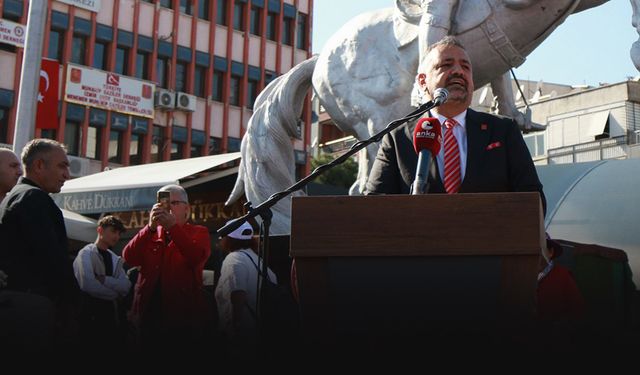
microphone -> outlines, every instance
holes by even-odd
[[[443,88],[436,88],[434,91],[432,102],[433,102],[434,106],[438,106],[446,102],[448,98],[449,93],[447,89]]]
[[[443,104],[447,101],[449,93],[447,89],[443,88],[436,88],[433,93],[433,99],[425,103],[420,106],[417,112],[422,114],[434,108]]]
[[[416,195],[425,194],[428,190],[428,176],[433,155],[437,155],[440,151],[442,143],[441,124],[437,118],[421,118],[417,123],[414,131],[413,138],[414,149],[418,155],[418,161],[415,179],[411,187],[411,194]],[[444,90],[444,100],[446,100],[446,90]],[[437,99],[434,96],[434,101]]]

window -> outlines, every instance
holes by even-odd
[[[225,0],[218,0],[217,2],[216,17],[216,23],[220,25],[227,25],[226,19],[227,1]]]
[[[217,137],[210,137],[209,144],[209,155],[213,155],[218,154],[221,152],[221,139]]]
[[[131,133],[131,141],[129,147],[129,161],[130,165],[136,165],[141,164],[142,160],[143,135],[135,133]]]
[[[186,92],[187,86],[187,72],[188,68],[186,63],[178,61],[176,65],[176,77],[175,90],[178,91],[182,92]]]
[[[170,160],[178,160],[182,159],[182,153],[185,145],[181,142],[180,142],[175,141],[171,143],[171,151]]]
[[[192,15],[192,7],[191,0],[180,0],[180,12],[190,15]]]
[[[296,47],[299,49],[308,49],[307,42],[307,31],[306,27],[307,23],[307,16],[301,13],[298,13],[296,43]]]
[[[255,6],[251,6],[250,23],[250,33],[254,35],[260,36],[261,34],[261,25],[260,8]]]
[[[94,50],[93,63],[93,67],[99,69],[105,70],[107,65],[107,42],[96,41]]]
[[[192,145],[191,148],[190,153],[190,157],[192,158],[202,156],[202,146],[200,146]]]
[[[88,128],[87,135],[87,148],[86,157],[93,159],[100,159],[101,152],[102,128],[90,124]]]
[[[164,136],[164,128],[156,125],[154,125],[152,134],[151,155],[151,162],[157,162],[162,161],[162,152],[164,148],[165,139]]]
[[[160,6],[167,8],[172,9],[172,0],[159,0]]]
[[[136,55],[136,71],[135,76],[140,79],[145,79],[145,80],[149,79],[149,72],[148,68],[149,54],[145,52],[138,51]]]
[[[214,70],[213,77],[212,96],[212,100],[218,101],[221,102],[223,101],[223,88],[224,76],[224,72],[220,71]]]
[[[244,4],[239,2],[235,2],[234,5],[233,23],[233,27],[235,30],[244,31]]]
[[[62,63],[62,58],[64,39],[64,33],[62,30],[50,29],[49,39],[48,52],[47,56],[48,58],[57,60]]]
[[[209,5],[210,1],[200,0],[198,4],[198,17],[201,19],[205,20],[209,20]]]
[[[227,152],[235,152],[240,151],[241,145],[241,139],[233,137],[228,137],[227,140]]]
[[[267,39],[275,41],[276,39],[276,30],[277,14],[276,14],[272,12],[268,12],[267,14],[266,29],[266,35]]]
[[[253,108],[254,103],[257,97],[258,91],[258,86],[259,82],[250,78],[249,77],[247,85],[247,89],[246,106],[249,108]]]
[[[114,71],[115,72],[122,75],[126,75],[128,72],[128,61],[129,51],[127,47],[118,46],[116,49],[116,55]]]
[[[72,41],[71,62],[77,64],[86,65],[85,57],[86,49],[86,40],[84,36],[74,35]]]
[[[67,147],[67,152],[69,155],[78,156],[80,155],[80,144],[82,137],[81,127],[79,123],[74,121],[67,121],[65,126],[64,135],[64,142]]]
[[[205,97],[205,80],[206,72],[207,68],[205,67],[196,65],[195,70],[193,90],[193,94],[199,97]]]
[[[282,36],[281,41],[283,44],[291,46],[292,44],[292,19],[290,18],[285,17],[284,19],[283,17],[282,32]]]
[[[0,108],[0,143],[8,143],[8,125],[9,109],[7,108]]]
[[[122,132],[117,130],[111,130],[109,139],[108,160],[111,163],[118,163],[118,164],[122,163]]]
[[[163,57],[159,57],[156,61],[156,82],[159,87],[167,88],[167,79],[166,79],[168,72],[168,59]]]
[[[6,51],[12,53],[16,53],[17,49],[16,46],[10,45],[11,44],[0,43],[0,50]]]
[[[537,157],[544,156],[546,153],[544,133],[542,134],[534,134],[524,135],[523,137],[527,146],[532,157]]]
[[[240,106],[240,93],[241,77],[235,76],[232,75],[230,81],[230,83],[229,104],[236,106]]]
[[[41,132],[41,138],[51,139],[56,140],[56,130],[54,129],[43,129]]]

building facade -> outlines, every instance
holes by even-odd
[[[55,129],[36,129],[36,136],[55,139],[66,144],[70,155],[72,176],[76,177],[101,171],[108,167],[126,166],[238,151],[258,93],[275,78],[311,56],[311,29],[313,0],[102,0],[89,3],[75,0],[48,1],[42,57],[59,63],[58,109]],[[153,105],[143,117],[126,110],[85,103],[86,98],[69,95],[69,87],[76,77],[68,73],[74,70],[90,77],[102,75],[120,77],[141,85],[153,84]],[[15,128],[17,100],[23,56],[23,48],[0,41],[0,143],[12,145]],[[297,172],[301,175],[308,172],[307,155],[310,133],[311,110],[308,97],[301,119],[301,138],[295,141]],[[3,21],[26,25],[29,0],[0,0]]]

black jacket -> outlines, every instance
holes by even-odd
[[[526,145],[516,123],[510,119],[468,109],[466,116],[467,152],[467,163],[465,176],[460,188],[460,193],[506,192],[539,191],[543,207],[546,211],[546,202],[536,170]],[[367,182],[365,194],[409,194],[411,185],[415,177],[418,158],[413,147],[413,132],[417,121],[394,130],[383,138],[381,145]],[[429,193],[446,193],[434,158],[429,178]]]
[[[68,245],[63,215],[50,196],[33,182],[23,177],[0,204],[0,268],[8,274],[8,289],[32,292],[49,297],[54,301],[68,298],[73,299],[78,296],[79,290],[68,251]]]

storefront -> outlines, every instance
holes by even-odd
[[[177,184],[183,186],[188,192],[192,209],[191,218],[192,223],[207,226],[212,233],[228,220],[243,215],[244,211],[243,202],[238,202],[228,208],[224,204],[236,180],[240,157],[240,153],[224,154],[119,168],[67,181],[59,194],[54,194],[53,198],[60,208],[95,219],[108,214],[112,214],[120,218],[128,229],[123,240],[130,238],[141,228],[148,223],[150,209],[156,201],[156,193],[159,188],[168,184]]]

